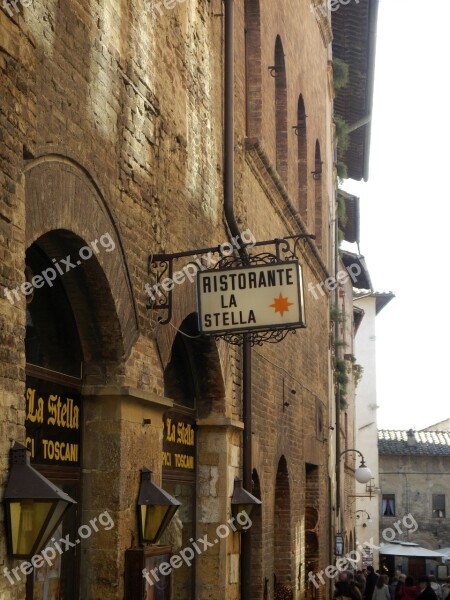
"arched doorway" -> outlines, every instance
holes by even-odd
[[[244,535],[251,535],[251,540],[250,544],[251,550],[251,599],[258,600],[262,598],[268,598],[268,578],[265,577],[262,566],[263,560],[263,552],[262,509],[262,505],[258,505],[253,510],[251,515],[252,525],[248,532]],[[252,475],[252,494],[256,497],[261,500],[261,490],[258,472],[254,469]]]
[[[52,539],[56,543],[48,544],[56,549],[61,539],[76,540],[81,517],[81,475],[82,463],[81,424],[83,405],[82,398],[83,354],[75,318],[62,280],[55,268],[56,263],[51,249],[56,247],[57,234],[47,234],[29,247],[26,253],[26,278],[30,282],[34,281],[38,284],[27,297],[25,350],[26,354],[26,443],[31,455],[31,462],[37,470],[76,500],[77,504],[70,508]],[[27,599],[39,600],[49,597],[77,600],[79,594],[80,546],[72,544],[63,553],[55,552],[55,558],[42,568],[37,569],[27,578]]]
[[[318,572],[320,567],[319,562],[319,471],[318,466],[306,463],[305,468],[305,560],[305,576],[306,598],[313,600],[318,597],[317,587],[311,581],[309,574]]]
[[[213,411],[217,414],[222,410],[224,392],[215,341],[198,335],[198,314],[192,313],[181,322],[172,344],[170,357],[164,372],[164,395],[174,401],[173,407],[164,414],[162,483],[165,490],[179,500],[182,505],[160,542],[169,545],[174,553],[189,546],[205,532],[205,521],[208,529],[212,524],[206,514],[204,503],[208,504],[209,509],[216,500],[216,487],[220,471],[208,450],[208,465],[202,464],[203,458],[200,446],[201,430],[198,426],[198,421],[207,419]],[[201,560],[208,564],[213,560],[219,560],[219,556],[214,556],[219,550],[218,543],[204,555],[195,556],[190,565],[185,564],[172,572],[171,591],[166,590],[161,598],[177,600],[194,600],[198,596],[197,565]],[[208,432],[203,433],[203,448],[207,443]],[[200,470],[202,478],[197,477]],[[205,568],[202,572],[205,579]]]
[[[275,490],[274,533],[274,586],[276,591],[284,588],[291,589],[292,574],[291,525],[291,507],[289,478],[286,460],[283,455],[279,461],[276,477]]]
[[[45,156],[27,164],[25,177],[26,197],[26,235],[27,243],[25,277],[28,283],[24,288],[27,302],[26,321],[26,440],[34,467],[72,496],[77,502],[53,536],[53,543],[62,549],[50,563],[34,571],[27,581],[27,599],[60,598],[71,600],[87,597],[88,591],[96,587],[97,592],[107,585],[98,568],[99,562],[108,563],[109,576],[116,581],[122,576],[116,533],[112,519],[104,535],[93,535],[87,542],[86,531],[91,524],[90,533],[101,531],[92,525],[107,506],[117,507],[117,494],[111,485],[120,471],[120,459],[108,452],[114,434],[99,431],[104,425],[94,392],[88,390],[115,383],[123,371],[122,364],[137,336],[137,319],[123,251],[114,223],[97,188],[85,171],[68,159],[57,156]],[[86,418],[88,412],[96,418]]]

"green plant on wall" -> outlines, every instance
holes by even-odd
[[[343,60],[338,58],[334,58],[332,66],[333,72],[333,79],[334,89],[338,90],[345,87],[348,83],[349,79],[349,65]]]
[[[338,358],[335,362],[335,375],[337,386],[339,393],[339,399],[340,407],[342,410],[348,407],[347,398],[347,387],[349,380],[347,361]]]
[[[336,170],[339,184],[342,184],[344,180],[348,178],[348,169],[346,164],[342,161],[338,161],[336,164]]]
[[[355,388],[357,387],[363,377],[364,369],[361,365],[353,363],[353,375]]]
[[[349,142],[349,126],[343,118],[339,115],[335,115],[334,119],[336,130],[338,156],[339,161],[345,153],[348,148]]]
[[[330,309],[330,314],[331,322],[332,320],[336,327],[336,325],[345,323],[347,318],[343,311],[342,311],[338,308],[336,306],[332,306],[331,311]]]
[[[344,240],[345,236],[345,227],[347,222],[346,207],[345,201],[343,197],[338,190],[337,197],[337,213],[336,211],[337,216],[338,226],[338,240],[339,244]]]

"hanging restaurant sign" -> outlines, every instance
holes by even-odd
[[[316,238],[313,234],[302,233],[296,235],[245,244],[230,254],[222,246],[198,249],[169,254],[150,254],[148,262],[148,273],[152,284],[147,290],[151,299],[147,307],[152,310],[165,311],[166,315],[157,317],[158,326],[170,323],[173,315],[173,295],[176,284],[184,282],[186,278],[193,282],[192,271],[197,275],[197,300],[200,335],[212,335],[229,343],[239,345],[245,342],[251,345],[281,342],[288,333],[295,333],[297,329],[306,327],[305,321],[302,270],[298,260],[300,245],[307,242],[308,238]],[[191,259],[180,271],[173,270],[175,262],[187,258]]]
[[[197,293],[200,333],[205,334],[215,334],[261,330],[295,328],[304,327],[302,288],[302,272],[298,261],[289,261],[241,268],[203,271],[197,274]]]
[[[54,383],[27,376],[26,383],[26,418],[25,422],[26,434],[26,445],[31,455],[31,463],[66,466],[76,466],[80,465],[81,451],[80,438],[81,424],[81,397],[79,391]]]

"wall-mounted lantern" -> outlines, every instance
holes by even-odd
[[[368,512],[362,509],[356,511],[356,517],[358,520],[362,518],[365,514],[366,519],[362,522],[362,526],[365,527],[373,522]]]
[[[355,479],[360,483],[367,483],[372,478],[372,474],[370,470],[365,463],[364,458],[362,454],[359,450],[353,449],[347,449],[340,453],[339,460],[346,452],[356,452],[361,458],[361,462],[359,467],[355,471]]]
[[[42,550],[60,523],[67,509],[76,503],[73,499],[34,469],[30,464],[29,454],[25,446],[16,442],[11,450],[11,469],[4,496],[9,554],[15,558],[30,558]]]
[[[341,532],[337,532],[335,538],[335,555],[338,556],[342,556],[344,552],[344,540],[343,536]]]
[[[250,515],[255,506],[261,505],[261,501],[243,488],[242,479],[236,478],[234,482],[234,489],[231,504],[232,514],[235,520],[240,513],[245,512],[248,517]],[[242,531],[243,527],[236,519],[233,526],[239,531]]]
[[[139,534],[141,543],[149,543],[153,544],[157,542],[177,511],[181,503],[157,485],[152,480],[152,472],[144,466],[141,472],[141,480],[138,499],[138,518]]]

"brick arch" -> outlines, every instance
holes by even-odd
[[[291,511],[290,488],[288,469],[285,457],[281,456],[278,465],[275,484],[274,523],[274,572],[277,584],[285,584],[291,581],[292,565],[292,561],[291,540],[292,536],[291,529]]]
[[[36,241],[51,258],[68,250],[64,255],[73,252],[106,234],[110,235],[116,248],[110,253],[100,252],[84,263],[82,269],[77,269],[63,280],[65,286],[84,277],[84,290],[89,294],[86,298],[93,321],[86,324],[86,329],[91,328],[90,336],[96,339],[99,347],[111,339],[107,331],[113,322],[117,323],[117,336],[114,341],[115,360],[127,358],[138,335],[138,323],[135,302],[124,252],[118,230],[101,192],[85,169],[71,159],[56,155],[48,155],[29,162],[25,171],[26,201],[26,244],[28,248]],[[96,352],[95,348],[86,348],[89,335],[83,340],[88,355]],[[74,313],[80,304],[79,314],[74,315],[81,318],[81,297],[75,303]],[[71,293],[76,294],[75,283]],[[88,290],[89,282],[93,286]]]
[[[317,138],[315,145],[315,165],[314,172],[316,173],[315,177],[314,196],[314,231],[316,235],[316,244],[319,249],[322,249],[323,239],[323,223],[322,178],[321,174],[322,170],[322,164],[320,144],[319,140]]]
[[[85,384],[107,383],[112,372],[118,373],[116,365],[123,360],[124,352],[123,339],[113,297],[108,280],[94,252],[90,258],[84,259],[89,244],[71,231],[59,229],[50,231],[41,236],[28,248],[27,253],[32,251],[46,257],[46,263],[33,275],[38,275],[48,268],[53,268],[55,263],[62,269],[63,274],[58,278],[72,311],[81,348]],[[76,264],[81,249],[83,258],[80,265]],[[68,255],[71,268],[65,273]],[[114,247],[108,243],[113,238],[109,238],[107,247]],[[98,247],[104,248],[99,242]]]
[[[308,214],[307,191],[308,187],[307,170],[307,136],[306,115],[304,101],[302,95],[300,95],[298,101],[297,111],[298,159],[298,198],[299,210],[306,223],[308,222]]]
[[[275,113],[276,145],[276,168],[284,184],[287,185],[288,175],[288,147],[287,124],[287,81],[285,63],[285,57],[281,37],[278,35],[276,39],[274,56],[275,76]]]
[[[261,133],[262,99],[261,52],[261,33],[260,0],[245,0],[245,30],[246,74],[246,131],[248,137],[260,137]]]
[[[174,333],[171,348],[165,368],[167,374],[175,340],[181,338],[186,350],[186,356],[189,361],[188,367],[196,386],[197,402],[197,414],[199,418],[205,418],[212,413],[216,414],[223,413],[225,409],[225,388],[217,346],[213,338],[209,338],[204,336],[198,337],[198,313],[190,313],[176,329],[169,327]],[[170,389],[170,386],[166,383],[166,389]]]

